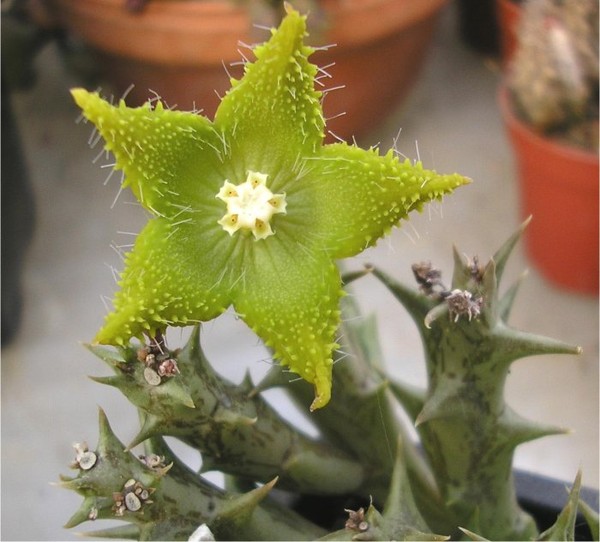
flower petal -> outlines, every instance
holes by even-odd
[[[263,242],[256,242],[251,258],[245,261],[245,280],[239,282],[234,291],[234,306],[244,320],[274,351],[275,359],[315,386],[315,398],[311,410],[323,407],[330,400],[332,373],[332,352],[338,346],[335,342],[335,334],[340,321],[339,300],[343,294],[338,270],[326,254],[297,245],[279,231]]]
[[[247,63],[242,81],[232,81],[232,87],[220,104],[215,117],[215,125],[225,133],[233,136],[230,142],[232,153],[248,156],[247,168],[257,171],[273,171],[273,165],[294,163],[300,154],[314,152],[323,141],[324,122],[320,100],[321,93],[314,90],[314,79],[318,69],[306,60],[314,50],[303,43],[306,30],[305,17],[301,16],[291,8],[278,29],[273,29],[271,40],[254,48],[255,63]]]
[[[224,146],[209,120],[194,113],[167,110],[157,101],[153,109],[150,102],[138,108],[128,108],[122,100],[118,106],[113,106],[98,95],[79,88],[71,91],[76,102],[82,109],[86,118],[94,124],[106,142],[105,149],[111,151],[116,159],[116,168],[125,172],[123,187],[129,186],[141,204],[156,215],[172,217],[183,208],[200,206],[206,200],[212,201],[218,183],[222,181],[224,173],[219,175],[226,153]]]
[[[459,186],[471,182],[466,178],[457,174],[440,175],[433,171],[423,169],[421,163],[412,164],[408,159],[401,163],[391,150],[382,157],[376,149],[366,150],[342,143],[324,146],[319,155],[308,161],[311,168],[305,183],[312,183],[311,189],[303,192],[313,199],[310,205],[313,216],[313,233],[323,239],[324,245],[334,258],[342,258],[355,255],[377,242],[413,210],[421,210],[424,203],[441,197]]]
[[[138,236],[133,250],[126,255],[125,266],[114,301],[115,310],[107,316],[104,327],[97,334],[95,342],[106,344],[124,344],[132,337],[140,337],[144,333],[151,336],[171,325],[184,326],[214,318],[223,312],[230,304],[231,286],[239,276],[239,258],[233,257],[236,246],[222,230],[214,236],[199,232],[195,225],[189,223],[177,225],[160,218],[150,221]]]

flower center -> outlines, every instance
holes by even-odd
[[[266,185],[267,175],[260,172],[248,171],[247,180],[237,186],[226,180],[216,196],[227,204],[227,213],[217,222],[231,235],[241,229],[251,230],[256,240],[263,239],[274,234],[270,224],[271,217],[276,213],[286,213],[286,205],[285,194],[273,194]]]

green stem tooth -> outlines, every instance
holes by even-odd
[[[276,484],[278,478],[276,478],[266,484],[257,488],[228,500],[221,508],[218,520],[211,522],[211,526],[217,531],[222,533],[227,531],[240,532],[249,521],[260,503],[265,499]]]
[[[160,435],[162,427],[162,419],[160,418],[144,412],[143,421],[140,430],[127,446],[126,450],[130,450],[143,443],[148,439],[154,436]]]
[[[362,270],[350,272],[343,273],[341,277],[343,284],[347,286],[354,281],[364,277],[372,272],[373,270],[372,266],[366,265]]]
[[[452,246],[454,266],[454,273],[452,279],[452,289],[465,289],[469,290],[472,280],[472,272],[470,268],[469,263],[465,256],[461,253],[455,245]]]
[[[513,250],[522,237],[525,230],[531,221],[532,217],[530,215],[519,227],[503,244],[496,252],[491,259],[495,262],[496,268],[496,274],[498,283],[500,283],[507,263]]]
[[[118,376],[100,376],[102,377],[94,376],[89,376],[88,378],[97,383],[117,388],[120,388],[121,384],[121,378]]]
[[[580,355],[582,351],[581,347],[568,344],[561,341],[530,333],[519,331],[504,325],[500,325],[495,329],[494,333],[499,353],[494,356],[499,362],[509,364],[524,357],[551,354],[559,354]]]
[[[489,539],[488,539],[477,534],[473,532],[468,529],[461,527],[459,527],[459,530],[467,536],[469,540],[471,540],[475,542],[489,542]]]
[[[544,541],[554,541],[575,540],[575,527],[579,503],[579,497],[581,486],[581,471],[579,471],[576,476],[574,483],[569,493],[569,497],[567,503],[558,516],[555,523],[548,529],[542,533],[537,540]]]
[[[290,380],[289,374],[283,371],[280,366],[274,365],[268,370],[266,374],[248,393],[248,398],[252,399],[267,390],[286,386]]]
[[[598,541],[600,536],[600,519],[599,515],[598,510],[595,510],[583,500],[580,500],[579,504],[579,508],[585,518],[586,522],[589,526],[592,536],[591,540]]]
[[[84,346],[92,353],[97,357],[101,359],[111,366],[114,366],[120,363],[125,363],[126,357],[124,354],[124,350],[119,348],[111,348],[95,344],[84,343]]]
[[[436,306],[435,302],[422,295],[414,288],[410,288],[394,279],[386,273],[377,268],[373,268],[373,273],[390,291],[394,296],[403,306],[412,317],[419,329],[423,329],[423,322],[426,316],[432,308]]]
[[[64,525],[64,528],[69,529],[77,526],[85,522],[90,520],[90,513],[93,509],[97,507],[97,502],[98,498],[94,496],[87,496],[81,504],[77,510],[69,519]],[[72,487],[68,487],[68,489],[76,489]]]
[[[527,276],[527,272],[523,272],[519,277],[504,294],[499,300],[498,305],[498,316],[501,321],[508,322],[512,309],[518,293],[524,281]]]
[[[508,446],[516,447],[521,444],[549,436],[554,436],[568,434],[570,430],[563,428],[549,425],[545,425],[525,419],[509,407],[506,406],[498,422],[501,433],[503,433]]]

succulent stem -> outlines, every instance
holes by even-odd
[[[225,472],[265,483],[279,476],[279,487],[314,494],[340,494],[355,490],[363,483],[366,469],[356,460],[330,445],[311,439],[299,432],[288,423],[259,395],[250,396],[253,385],[247,380],[239,386],[231,384],[213,370],[200,348],[200,329],[198,325],[192,334],[186,347],[170,356],[176,361],[179,373],[169,378],[148,381],[146,364],[138,360],[138,353],[132,346],[117,351],[90,345],[90,350],[107,362],[115,372],[115,376],[94,379],[100,382],[119,388],[129,400],[146,414],[142,429],[129,445],[129,449],[153,436],[168,435],[177,437],[202,453],[204,470],[218,469]]]

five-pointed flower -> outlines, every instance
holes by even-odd
[[[214,318],[231,306],[272,350],[276,359],[316,387],[312,410],[323,406],[331,399],[332,357],[340,315],[341,280],[335,261],[358,254],[378,240],[411,211],[469,181],[460,175],[439,175],[407,161],[401,163],[391,151],[382,157],[376,149],[365,150],[345,143],[323,144],[325,123],[315,81],[318,69],[307,60],[314,50],[305,44],[305,18],[289,8],[286,16],[268,42],[254,48],[256,61],[247,64],[242,80],[233,80],[212,121],[196,113],[168,110],[159,102],[129,109],[122,100],[116,107],[94,94],[78,88],[71,92],[87,118],[96,126],[125,175],[124,183],[153,215],[127,255],[113,309],[96,339],[97,343],[122,344],[134,336],[153,335],[169,326],[182,326]]]

